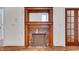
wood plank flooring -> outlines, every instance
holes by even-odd
[[[1,46],[0,51],[79,51],[79,47],[77,46],[73,46],[63,47],[59,47],[47,48],[29,48],[19,47],[15,46],[17,47],[11,47],[7,46],[9,47],[2,47]]]

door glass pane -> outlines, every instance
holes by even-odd
[[[67,23],[67,28],[70,28],[70,23]]]
[[[70,16],[70,10],[67,10],[67,16]]]
[[[74,35],[74,30],[71,30],[71,35]]]
[[[71,22],[74,22],[74,17],[71,17]]]
[[[71,16],[74,16],[74,10],[71,10]]]
[[[74,23],[71,23],[71,29],[74,29]]]
[[[70,22],[70,18],[72,17],[67,17],[67,22]]]
[[[67,35],[67,42],[70,42],[70,35]]]
[[[70,35],[70,30],[67,30],[67,35]]]
[[[48,22],[48,13],[29,13],[29,21],[36,22]]]
[[[74,42],[74,35],[72,35],[71,38],[71,42]]]

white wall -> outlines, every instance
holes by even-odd
[[[55,7],[53,10],[53,17],[54,25],[53,30],[54,34],[53,38],[54,36],[53,40],[54,42],[54,46],[65,46],[65,8],[61,7]]]
[[[12,7],[14,8],[10,7],[6,7],[5,9],[4,7],[4,21],[5,25],[4,23],[5,29],[5,33],[4,46],[23,46],[24,44],[24,33],[23,35],[24,31],[23,32],[24,28],[24,9],[21,7]]]
[[[5,27],[5,35],[4,46],[23,46],[24,44],[24,11],[22,7],[16,7],[18,8],[14,7],[13,8],[11,7],[8,7],[4,8],[4,14],[5,12],[4,17],[4,21],[5,25],[4,23]],[[54,39],[53,37],[54,46],[65,46],[65,8],[60,7],[56,7],[54,8],[53,9],[53,14],[54,28],[53,26],[54,37],[53,35]]]

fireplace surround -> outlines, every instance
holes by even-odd
[[[34,48],[39,47],[43,47],[41,48],[47,47],[45,48],[49,47],[52,48],[53,46],[53,8],[51,7],[25,7],[25,45],[26,49],[28,47],[33,47],[31,48],[36,47]]]

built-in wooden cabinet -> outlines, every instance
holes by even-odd
[[[53,8],[51,7],[25,7],[25,47],[43,47],[41,48],[46,47],[53,47]]]

